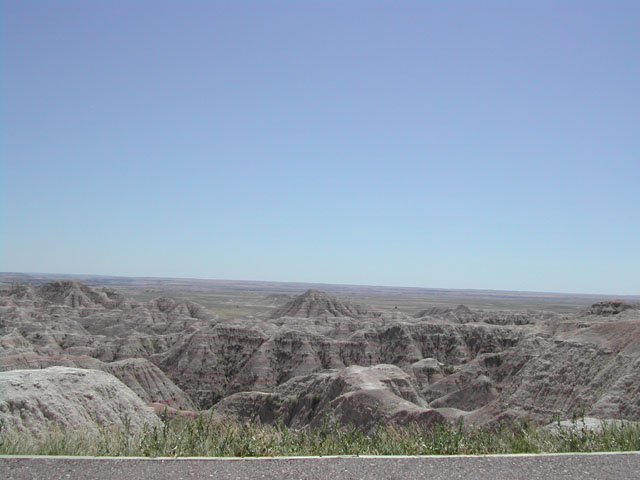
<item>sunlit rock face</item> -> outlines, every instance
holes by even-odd
[[[14,370],[0,373],[0,419],[3,431],[12,434],[18,434],[23,437],[39,437],[47,427],[54,425],[66,431],[97,432],[102,428],[126,428],[132,433],[140,432],[144,428],[158,427],[162,424],[154,411],[149,407],[129,388],[113,376],[101,371],[63,367],[51,367],[46,369],[28,370]]]

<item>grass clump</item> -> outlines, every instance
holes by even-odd
[[[554,429],[542,428],[529,422],[505,423],[494,429],[466,427],[462,424],[440,424],[427,429],[418,425],[404,426],[379,426],[366,433],[352,427],[331,428],[328,424],[318,428],[297,431],[280,424],[266,425],[251,423],[242,425],[216,423],[206,416],[201,416],[194,420],[180,419],[166,420],[162,427],[148,429],[137,435],[131,435],[125,430],[102,429],[98,432],[66,432],[52,426],[38,439],[4,433],[0,435],[0,455],[67,455],[112,456],[177,457],[187,456],[220,457],[298,456],[307,455],[427,455],[535,453],[632,451],[640,450],[640,426],[636,423],[611,422],[603,424],[600,429],[590,429],[576,421],[570,426],[557,425]]]

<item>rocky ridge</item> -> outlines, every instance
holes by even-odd
[[[342,301],[335,297],[318,290],[311,289],[303,294],[293,299],[282,306],[276,309],[271,313],[270,317],[274,319],[285,317],[306,318],[333,317],[362,318],[378,318],[384,316],[384,312],[364,306]]]

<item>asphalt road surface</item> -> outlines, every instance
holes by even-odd
[[[497,480],[522,479],[526,480],[561,479],[573,480],[610,479],[640,479],[640,452],[627,453],[599,454],[518,455],[428,457],[319,457],[236,459],[162,459],[126,458],[46,457],[0,457],[0,479],[13,480],[37,479],[42,480],[92,479],[101,480],[117,480],[142,479],[161,480],[201,479],[282,479],[286,478],[307,479],[414,479],[445,480],[460,479]]]

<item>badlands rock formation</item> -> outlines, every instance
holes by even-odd
[[[149,407],[131,390],[118,380],[105,372],[65,367],[51,367],[39,370],[16,370],[0,373],[0,422],[3,431],[24,436],[39,436],[47,425],[53,423],[67,431],[96,431],[102,427],[112,427],[127,428],[133,434],[145,427],[149,428],[162,425],[153,409]]]
[[[331,370],[292,379],[276,388],[276,393],[243,392],[230,395],[217,404],[214,414],[220,419],[233,418],[242,422],[255,419],[265,422],[279,421],[293,427],[320,426],[327,420],[330,424],[350,424],[367,429],[386,423],[405,424],[418,422],[426,426],[446,420],[441,414],[429,407],[417,391],[411,377],[394,365],[376,365],[369,367],[352,366],[337,370]]]
[[[181,410],[206,409],[214,405],[217,418],[257,419],[267,422],[277,420],[296,427],[329,423],[353,423],[365,429],[379,422],[403,423],[417,421],[427,424],[464,417],[466,421],[488,425],[506,418],[526,418],[547,423],[556,415],[567,418],[577,410],[594,417],[640,419],[640,307],[616,301],[602,302],[576,314],[475,310],[462,306],[452,308],[426,307],[413,317],[353,304],[313,289],[284,303],[287,297],[268,298],[275,307],[261,315],[222,319],[198,304],[162,298],[146,303],[129,299],[108,288],[91,288],[76,282],[65,281],[36,286],[16,286],[0,293],[0,371],[58,365],[95,369],[113,374],[156,410],[166,406]]]
[[[334,297],[329,296],[321,291],[312,289],[275,310],[270,316],[273,319],[285,317],[310,318],[325,317],[375,318],[383,316],[384,312],[372,309],[368,307],[342,302]]]

